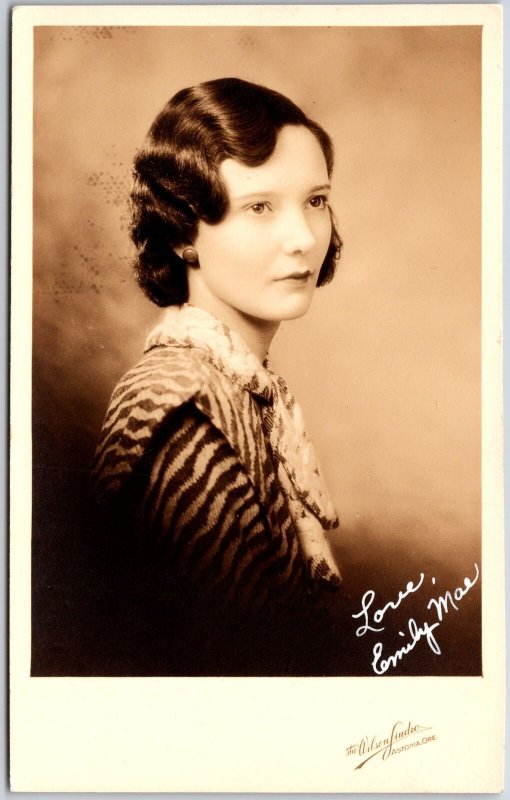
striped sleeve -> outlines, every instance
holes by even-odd
[[[187,585],[188,590],[205,598],[209,595],[237,608],[287,607],[308,597],[308,586],[294,534],[285,517],[280,526],[261,504],[242,464],[222,433],[192,404],[186,404],[171,415],[169,425],[152,450],[150,464],[147,470],[141,515],[144,537],[167,564],[169,576],[177,574]]]

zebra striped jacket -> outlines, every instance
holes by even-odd
[[[160,620],[163,606],[180,632],[181,643],[188,636],[190,627],[202,620],[200,642],[212,641],[211,626],[228,627],[226,620],[236,619],[235,647],[239,652],[237,671],[243,671],[239,632],[263,625],[265,644],[271,636],[281,641],[283,630],[299,630],[321,616],[326,589],[337,588],[341,580],[324,533],[338,524],[298,407],[282,380],[261,365],[239,336],[203,310],[187,305],[167,311],[164,321],[150,334],[142,360],[121,379],[112,396],[95,458],[94,473],[100,501],[132,525],[140,565],[152,554],[145,584],[154,582],[155,571],[159,574],[158,609],[150,612]],[[199,648],[196,635],[190,648],[192,662]],[[131,571],[130,586],[137,584]]]

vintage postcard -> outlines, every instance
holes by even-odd
[[[504,573],[502,453],[502,17],[500,5],[395,6],[20,6],[13,11],[10,634],[10,762],[12,790],[27,792],[404,792],[495,793],[503,790],[504,720]]]

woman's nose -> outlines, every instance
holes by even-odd
[[[295,211],[284,216],[282,238],[284,251],[288,254],[301,253],[306,253],[314,246],[316,239],[315,235],[303,211]]]

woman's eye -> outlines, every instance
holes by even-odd
[[[309,198],[309,203],[312,208],[316,208],[318,209],[326,207],[327,203],[327,199],[328,199],[326,195],[317,195]]]
[[[268,211],[268,207],[266,203],[260,202],[261,203],[256,203],[251,205],[248,210],[255,214],[256,215],[262,215],[267,209]]]

